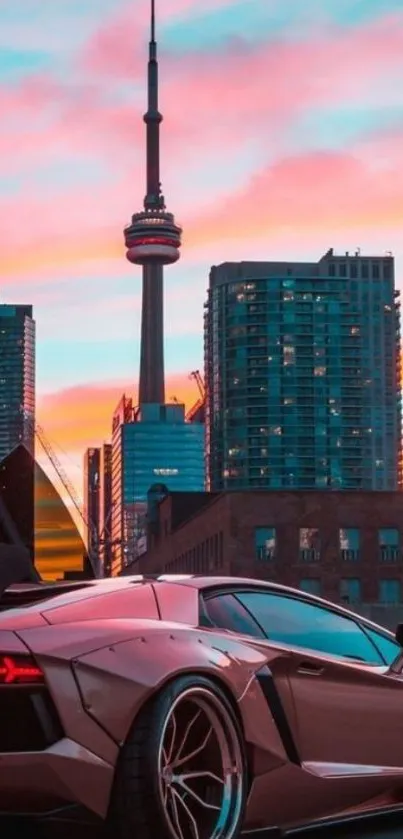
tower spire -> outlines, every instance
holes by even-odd
[[[155,0],[151,0],[151,43],[155,43]]]
[[[158,68],[155,15],[155,0],[151,0],[151,26],[149,48],[148,75],[148,108],[144,118],[147,134],[147,190],[144,202],[145,209],[152,209],[157,208],[164,209],[165,205],[164,198],[161,193],[160,172],[160,125],[163,119],[158,107]]]

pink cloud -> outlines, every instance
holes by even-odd
[[[270,159],[270,141],[292,125],[299,114],[310,106],[341,102],[345,108],[362,98],[379,100],[379,80],[403,72],[403,14],[383,18],[359,30],[329,31],[322,38],[317,34],[309,41],[264,44],[251,48],[230,45],[212,62],[211,55],[197,56],[185,74],[182,59],[167,57],[162,89],[162,105],[167,118],[163,128],[164,181],[169,202],[175,207],[175,190],[183,197],[185,244],[188,249],[234,235],[248,238],[268,229],[275,231],[291,217],[299,224],[343,223],[343,219],[372,220],[372,213],[384,206],[383,220],[399,217],[402,162],[399,140],[375,141],[376,154],[387,158],[393,177],[382,178],[380,164],[375,171],[364,144],[347,155],[304,155],[276,162],[242,190],[236,182],[229,198],[218,193],[211,165],[226,166],[229,149],[246,147],[255,136],[265,159]],[[64,86],[39,78],[16,88],[13,94],[0,87],[0,105],[5,129],[0,138],[0,157],[7,176],[15,166],[28,169],[23,194],[1,200],[3,272],[12,276],[50,270],[123,256],[121,228],[143,199],[144,129],[138,104],[120,103],[119,95],[109,89],[104,79],[99,84],[85,79],[79,88]],[[30,167],[57,161],[61,171],[69,160],[72,177],[77,166],[77,183],[49,184],[38,193],[38,184],[29,180]],[[205,212],[193,216],[194,188],[187,175],[187,165],[193,174],[196,161],[210,191]],[[79,165],[84,159],[107,166],[108,180],[100,178],[96,187],[82,188]],[[103,55],[105,74],[114,55],[132,43],[132,29],[128,27],[112,38],[113,51]],[[34,127],[29,139],[21,129],[21,119]],[[248,217],[239,222],[239,206],[248,206]],[[259,213],[252,207],[255,190],[260,193]],[[96,42],[90,42],[84,54],[90,59]],[[366,195],[373,196],[374,208],[368,210]],[[251,159],[251,172],[261,166]],[[353,194],[351,183],[357,184],[357,195]]]
[[[258,44],[256,48],[237,43],[228,45],[218,54],[198,54],[185,64],[182,56],[165,56],[161,87],[161,104],[166,117],[163,142],[168,158],[181,161],[183,155],[204,151],[204,158],[229,143],[241,144],[259,132],[263,144],[265,131],[269,140],[290,125],[301,112],[309,108],[343,102],[344,106],[360,101],[376,107],[397,96],[396,75],[403,74],[403,13],[382,18],[360,29],[315,31],[310,39]],[[25,84],[13,94],[0,90],[3,129],[0,141],[0,159],[7,160],[7,171],[50,157],[86,155],[102,159],[115,171],[131,155],[135,157],[143,138],[142,113],[144,109],[143,93],[140,100],[116,88],[117,81],[144,85],[146,48],[136,35],[138,27],[131,3],[116,19],[98,31],[77,58],[77,65],[81,70],[72,84],[60,85],[41,79]],[[21,118],[33,126],[29,144],[21,127]],[[141,53],[141,63],[133,59],[138,48]]]
[[[234,240],[245,242],[277,237],[285,227],[296,230],[329,231],[366,227],[370,230],[393,228],[401,224],[403,217],[403,137],[386,135],[372,138],[368,146],[364,142],[347,153],[309,153],[282,159],[253,176],[245,188],[233,191],[221,200],[212,201],[211,206],[202,213],[194,213],[191,204],[182,220],[184,227],[184,254],[192,255],[192,249],[209,251],[208,261],[214,261],[214,251],[219,242]],[[127,185],[120,183],[118,190],[90,195],[61,197],[56,215],[52,202],[31,201],[24,206],[20,222],[27,225],[27,234],[17,250],[15,234],[10,248],[10,239],[6,236],[1,259],[7,275],[31,271],[37,274],[39,264],[67,265],[94,259],[122,259],[123,251],[121,228],[122,211],[128,200]],[[13,213],[6,224],[6,230],[15,231],[19,205],[16,200]],[[130,267],[123,262],[121,270],[129,273]],[[34,222],[28,229],[29,218]]]
[[[364,143],[348,153],[314,152],[281,160],[254,176],[245,188],[228,196],[202,217],[196,216],[188,221],[187,229],[190,241],[195,244],[212,246],[215,241],[238,239],[241,235],[244,240],[273,236],[285,228],[319,232],[325,229],[332,231],[339,229],[350,232],[351,228],[385,229],[398,227],[403,222],[403,135],[373,138],[369,145],[371,154]],[[375,161],[383,161],[382,165],[377,165]]]

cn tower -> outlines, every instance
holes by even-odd
[[[127,258],[131,263],[142,266],[143,279],[142,284],[141,355],[140,361],[139,404],[165,404],[164,358],[164,339],[163,266],[174,263],[179,259],[182,229],[175,224],[174,216],[166,210],[160,179],[160,126],[163,119],[158,107],[158,67],[155,25],[155,0],[151,0],[151,35],[149,45],[148,78],[148,107],[143,119],[146,125],[147,173],[146,194],[144,200],[144,210],[133,215],[131,223],[124,231]]]

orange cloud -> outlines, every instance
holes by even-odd
[[[55,451],[60,447],[66,452],[83,452],[87,447],[99,445],[110,439],[113,412],[124,392],[130,397],[135,391],[134,384],[127,383],[99,384],[73,387],[41,396],[38,400],[37,414],[39,422],[51,442],[55,444]],[[166,389],[167,400],[176,397],[179,402],[183,402],[189,407],[198,399],[196,383],[185,374],[174,374],[167,376]]]

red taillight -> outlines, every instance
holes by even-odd
[[[0,685],[33,684],[43,683],[44,677],[42,670],[37,666],[33,660],[28,657],[7,655],[0,656]]]

